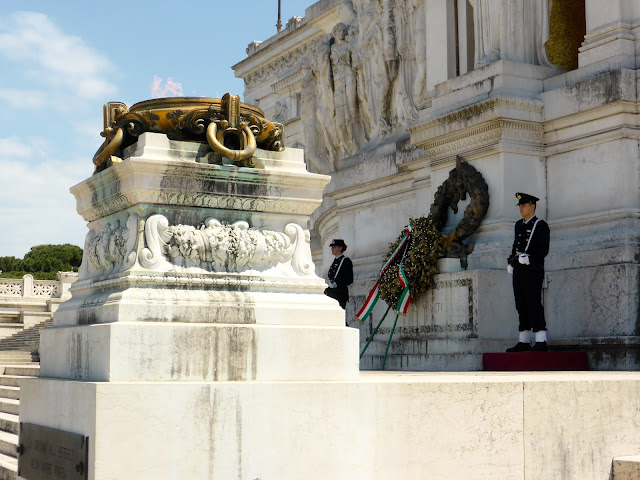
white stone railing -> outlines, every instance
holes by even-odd
[[[77,274],[69,272],[58,272],[58,280],[34,280],[32,275],[24,275],[22,279],[12,279],[0,278],[0,296],[23,297],[59,298],[68,292],[68,288],[77,278]]]

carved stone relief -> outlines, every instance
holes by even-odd
[[[120,220],[107,223],[100,228],[90,230],[86,237],[83,264],[81,268],[81,276],[94,273],[107,274],[114,272],[123,271],[133,266],[136,260],[136,247],[138,223],[138,216],[134,214],[128,217],[126,224],[121,225]]]
[[[405,3],[389,0],[352,0],[353,19],[350,24],[338,23],[330,34],[315,40],[310,46],[311,54],[306,56],[302,66],[303,76],[301,99],[301,115],[308,158],[319,172],[328,173],[334,170],[336,161],[354,154],[371,144],[377,144],[386,137],[404,130],[417,119],[418,110],[423,106],[426,84],[425,42],[426,36],[424,0],[411,0]]]
[[[146,222],[144,232],[146,247],[141,251],[140,260],[141,266],[158,271],[166,271],[184,268],[197,268],[215,272],[244,272],[248,270],[266,271],[275,268],[281,273],[307,277],[315,274],[309,246],[309,233],[296,224],[288,224],[282,232],[252,229],[246,221],[239,221],[229,225],[212,218],[207,218],[202,226],[197,227],[189,225],[169,225],[168,219],[161,214],[150,216]]]
[[[342,5],[351,12],[342,16],[343,22],[334,26],[331,33],[317,38],[299,49],[290,52],[247,77],[247,88],[252,88],[271,77],[271,83],[294,75],[293,70],[301,74],[300,110],[306,154],[309,161],[319,173],[329,173],[337,169],[336,162],[402,133],[417,123],[419,111],[427,105],[427,48],[444,48],[439,45],[426,45],[427,29],[432,28],[426,0],[349,0]],[[437,30],[468,28],[464,34],[474,38],[476,67],[482,67],[501,59],[550,67],[545,45],[549,38],[549,23],[551,0],[469,0],[474,24],[457,24],[458,18],[451,24],[437,26]]]

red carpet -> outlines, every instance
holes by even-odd
[[[518,352],[516,353],[487,353],[483,354],[483,371],[584,371],[588,370],[587,352]]]

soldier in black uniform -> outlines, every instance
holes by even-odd
[[[507,349],[507,352],[534,351],[547,351],[546,325],[541,298],[542,287],[544,276],[544,260],[549,250],[550,231],[546,222],[535,217],[537,197],[519,192],[516,195],[522,218],[515,223],[515,237],[511,254],[508,260],[508,271],[513,274],[513,286],[516,308],[519,315],[519,342],[514,347]],[[535,333],[535,343],[533,347],[530,346],[531,330]]]
[[[344,256],[347,246],[342,239],[334,239],[330,245],[332,253],[335,258],[328,272],[329,287],[325,289],[324,293],[328,296],[337,300],[344,310],[349,297],[348,287],[353,281],[353,269],[351,260]]]

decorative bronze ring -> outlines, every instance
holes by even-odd
[[[93,157],[93,162],[96,166],[96,173],[119,161],[123,150],[137,141],[137,137],[144,132],[165,133],[171,140],[206,141],[215,154],[225,157],[242,166],[253,166],[251,159],[258,147],[265,150],[280,151],[284,149],[284,129],[282,125],[265,119],[264,114],[259,108],[240,103],[240,97],[227,94],[221,99],[186,97],[179,97],[149,100],[135,104],[130,109],[122,102],[110,102],[104,106],[104,130],[102,134],[106,140]]]
[[[206,137],[208,143],[215,152],[235,162],[249,159],[253,156],[257,148],[255,137],[249,127],[245,124],[240,124],[242,133],[244,134],[244,142],[247,146],[242,150],[233,150],[224,146],[218,138],[217,133],[219,133],[218,128],[218,124],[215,122],[211,122],[207,128]],[[223,125],[222,135],[226,130]]]

